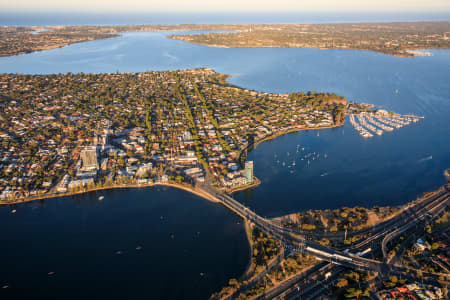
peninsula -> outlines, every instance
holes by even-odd
[[[2,110],[0,133],[0,204],[10,205],[20,202],[104,189],[148,186],[161,184],[181,188],[213,201],[219,202],[245,220],[251,248],[251,264],[241,280],[231,279],[228,287],[213,295],[213,299],[236,297],[243,299],[289,292],[298,279],[307,276],[316,281],[327,270],[335,279],[346,267],[354,270],[344,276],[342,285],[348,293],[368,293],[366,286],[356,291],[356,275],[370,281],[377,272],[384,281],[387,276],[408,276],[415,281],[422,277],[417,269],[387,264],[383,261],[364,258],[364,254],[378,255],[381,247],[384,258],[388,259],[400,252],[392,251],[392,244],[399,236],[428,220],[446,223],[449,215],[438,221],[442,214],[446,212],[450,186],[446,186],[400,209],[343,209],[330,212],[311,212],[274,220],[264,218],[228,195],[234,190],[247,188],[259,183],[253,172],[253,162],[246,160],[246,154],[262,141],[294,131],[331,128],[343,125],[347,116],[371,115],[358,125],[371,131],[369,123],[383,115],[404,123],[405,118],[367,104],[351,102],[338,94],[319,92],[298,92],[287,94],[258,92],[237,87],[227,82],[228,75],[218,73],[208,68],[186,70],[133,73],[31,75],[0,74],[0,106]],[[428,268],[423,274],[427,282],[447,284],[450,277],[440,271]],[[317,263],[317,259],[325,260],[330,263]],[[347,229],[353,230],[347,240]],[[352,249],[340,250],[350,244]]]
[[[247,151],[252,149],[259,141],[297,130],[335,127],[343,124],[347,107],[347,100],[339,95],[313,92],[288,94],[272,94],[247,90],[232,85],[226,82],[227,75],[217,73],[208,68],[179,71],[104,74],[24,75],[0,74],[0,106],[2,110],[0,134],[2,141],[0,145],[0,202],[7,203],[42,197],[46,197],[95,189],[141,185],[148,185],[152,183],[181,183],[193,186],[204,181],[208,174],[215,186],[225,191],[245,188],[258,183],[253,174],[253,166],[249,163],[244,164]],[[366,106],[361,104],[351,104],[361,108]]]
[[[370,105],[350,102],[343,97],[332,93],[304,92],[285,94],[257,92],[233,86],[226,81],[228,75],[217,73],[207,68],[178,71],[102,74],[26,75],[0,74],[0,106],[2,110],[0,133],[0,202],[5,204],[41,198],[47,198],[103,188],[146,186],[154,184],[176,184],[193,187],[203,183],[210,184],[227,193],[255,186],[260,182],[253,174],[253,163],[246,161],[246,154],[261,142],[293,131],[336,127],[344,124],[346,115],[387,113]]]
[[[231,278],[226,286],[211,295],[211,299],[315,299],[370,298],[391,299],[396,297],[442,299],[447,297],[450,284],[449,233],[450,181],[444,186],[400,207],[346,207],[298,212],[272,219],[260,215],[244,202],[240,202],[229,195],[236,191],[248,189],[260,184],[246,155],[261,142],[300,130],[318,130],[343,126],[347,119],[358,134],[351,138],[373,138],[366,143],[378,142],[382,135],[420,121],[421,117],[397,114],[372,105],[355,102],[333,93],[317,92],[268,93],[241,88],[227,82],[229,76],[207,68],[129,73],[28,75],[0,73],[0,202],[12,217],[20,217],[18,203],[109,189],[136,188],[163,185],[182,189],[222,205],[243,219],[250,247],[250,262],[241,278]],[[168,38],[214,47],[271,47],[363,50],[401,57],[428,55],[422,49],[450,49],[450,22],[399,22],[394,23],[313,24],[164,25],[0,27],[0,56],[19,55],[84,42],[120,37],[123,33],[137,31],[170,31]],[[203,31],[191,34],[176,33],[180,30]],[[99,201],[108,196],[99,194]],[[53,269],[47,276],[54,276]]]
[[[188,35],[176,34],[169,36],[171,38],[204,45],[220,47],[275,47],[366,50],[403,57],[424,55],[428,53],[417,51],[421,49],[450,48],[450,22],[396,22],[394,23],[348,23],[326,24],[232,24],[195,24],[173,25],[135,25],[101,26],[76,26],[22,27],[10,26],[0,27],[0,56],[8,56],[61,47],[75,43],[117,37],[123,32],[140,31],[178,31],[183,30],[196,31],[232,31],[225,33],[214,32]]]
[[[443,48],[450,48],[450,22],[413,22],[409,23],[370,23],[326,24],[293,24],[271,25],[248,25],[247,29],[242,29],[238,32],[228,33],[213,33],[189,35],[173,35],[172,38],[205,45],[223,47],[277,47],[300,48],[341,49],[348,49],[367,50],[397,56],[404,57],[427,54],[422,52],[413,50],[420,49]]]
[[[257,185],[259,181],[253,174],[253,163],[246,161],[246,155],[260,142],[294,131],[337,127],[344,124],[346,115],[389,113],[366,104],[349,102],[343,97],[332,93],[304,92],[285,94],[257,92],[233,86],[226,81],[228,75],[217,73],[207,68],[178,71],[102,74],[26,75],[0,74],[0,106],[2,110],[0,133],[0,204],[65,195],[104,188],[146,186],[154,184],[179,184],[193,188],[199,184],[212,184],[222,191],[228,193]]]

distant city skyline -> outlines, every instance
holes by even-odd
[[[68,0],[64,1],[48,0],[35,1],[29,0],[19,0],[9,1],[1,0],[0,5],[0,10],[14,12],[58,12],[109,13],[176,12],[270,12],[364,12],[435,12],[450,11],[450,0],[398,0],[394,1],[388,0],[338,0],[280,0],[276,1],[260,0],[230,0],[226,1],[194,0],[187,1],[177,0],[158,1],[154,0],[82,0]]]

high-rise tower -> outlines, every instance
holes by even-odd
[[[87,146],[89,147],[85,147],[81,152],[80,155],[82,162],[82,167],[84,170],[88,170],[97,169],[99,168],[97,156],[97,150],[96,146]]]
[[[253,182],[253,161],[248,161],[246,162],[245,163],[245,177],[247,178],[247,182],[250,184],[254,183]]]

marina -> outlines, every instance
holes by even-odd
[[[399,129],[412,123],[410,122],[417,123],[420,119],[424,118],[412,115],[404,115],[392,113],[389,113],[383,110],[379,110],[375,112],[362,112],[358,114],[350,114],[349,118],[350,122],[354,129],[358,131],[361,136],[365,138],[372,138],[375,134],[381,136],[385,131],[390,132],[395,129]]]

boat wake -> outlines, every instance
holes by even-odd
[[[418,160],[418,163],[421,163],[429,160],[433,160],[431,159],[433,158],[432,155],[430,155],[428,156]]]
[[[165,52],[164,51],[163,56],[173,60],[178,61],[178,58],[175,56],[167,52]]]

